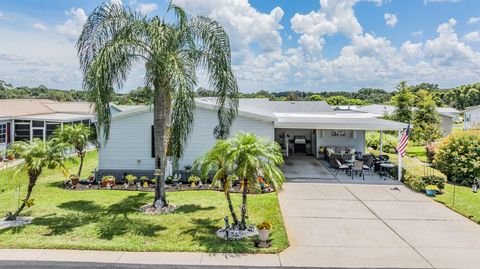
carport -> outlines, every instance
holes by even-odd
[[[317,175],[305,175],[310,171],[315,172],[323,176],[324,172],[312,168],[312,160],[307,158],[303,159],[296,156],[298,154],[294,144],[300,135],[302,131],[306,134],[311,134],[309,142],[308,140],[309,136],[305,135],[306,139],[310,144],[311,151],[301,152],[302,156],[309,155],[317,158],[321,158],[321,150],[327,147],[343,147],[344,151],[348,148],[355,148],[357,152],[365,152],[365,135],[366,131],[378,131],[382,134],[383,131],[396,131],[400,140],[403,130],[407,128],[407,124],[399,122],[377,118],[368,113],[346,112],[325,112],[323,113],[274,113],[276,118],[275,125],[275,139],[282,147],[286,160],[285,170],[287,177],[295,176],[296,171],[304,171],[298,175],[302,178],[317,178]],[[401,157],[399,155],[399,166],[402,166]],[[399,174],[397,178],[401,178],[401,169],[398,169]],[[380,135],[380,145],[382,145],[382,135]],[[300,167],[298,169],[290,167],[296,165]],[[302,160],[307,163],[302,165]]]

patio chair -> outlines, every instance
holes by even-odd
[[[356,162],[355,160],[351,169],[351,176],[353,181],[353,172],[358,173],[356,172],[360,172],[360,174],[363,178],[363,180],[365,179],[364,174],[364,163],[365,162],[356,160]]]
[[[346,164],[342,164],[338,159],[335,159],[337,163],[337,168],[336,168],[334,176],[336,177],[340,171],[343,171],[348,172],[350,170],[350,166]]]
[[[363,168],[364,172],[369,172],[371,176],[375,175],[373,174],[375,162],[376,161],[372,158],[370,158],[365,161],[364,162]]]
[[[354,158],[353,154],[349,154],[345,153],[347,154],[343,154],[342,159],[346,161],[348,160],[352,160]]]

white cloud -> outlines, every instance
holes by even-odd
[[[253,44],[259,45],[263,52],[270,52],[280,50],[282,40],[279,31],[284,27],[279,23],[284,14],[283,10],[279,7],[274,8],[270,13],[264,13],[260,12],[250,5],[247,0],[222,0],[200,1],[176,0],[175,3],[186,8],[191,13],[195,15],[205,15],[215,19],[221,23],[229,35],[232,48],[236,54],[234,57],[244,58],[244,52],[249,49],[249,46]]]
[[[110,0],[110,2],[112,5],[116,5],[123,6],[123,1],[121,0]]]
[[[411,35],[421,37],[423,36],[423,31],[419,30],[421,31],[417,31],[411,33],[413,34]]]
[[[480,33],[477,31],[473,31],[475,32],[471,32],[467,34],[463,37],[464,40],[470,42],[479,42],[480,40]]]
[[[143,14],[148,14],[156,10],[157,10],[157,5],[154,3],[141,3],[143,4],[138,4],[136,8],[137,11]]]
[[[65,12],[66,15],[70,17],[70,18],[60,25],[56,25],[57,32],[63,34],[74,37],[78,37],[78,36],[81,32],[83,26],[87,20],[87,16],[84,10],[80,8],[71,8],[70,10]]]
[[[386,13],[384,14],[384,18],[386,22],[385,24],[393,28],[397,24],[398,20],[396,14]]]
[[[34,29],[41,30],[43,31],[48,29],[47,26],[43,25],[45,24],[39,23],[34,23],[32,26]]]
[[[480,22],[480,17],[470,17],[467,22],[469,24],[474,24]]]
[[[0,10],[0,18],[3,18],[4,16],[4,15]]]

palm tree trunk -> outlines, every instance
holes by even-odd
[[[5,220],[8,221],[12,221],[16,220],[20,213],[22,212],[26,205],[29,200],[36,182],[38,176],[34,174],[29,173],[29,183],[26,196],[19,208],[16,211],[13,215],[8,216]]]
[[[83,151],[81,151],[79,152],[80,162],[77,176],[80,177],[81,175],[82,170],[83,166],[84,159],[85,155],[85,152]]]
[[[171,96],[166,83],[156,82],[155,85],[154,108],[154,130],[155,152],[155,168],[160,171],[155,184],[155,190],[154,207],[165,207],[168,205],[165,192],[165,173],[167,162],[167,152],[170,138],[171,118],[172,111],[171,110],[171,102],[172,104]]]
[[[242,201],[241,216],[240,230],[244,230],[247,228],[246,223],[247,206],[247,202],[248,184],[248,180],[245,176],[243,183]]]
[[[224,187],[224,191],[228,204],[229,208],[232,218],[233,222],[235,226],[238,226],[238,218],[234,210],[233,204],[231,198],[228,186],[227,185],[227,181],[225,180],[223,181]]]

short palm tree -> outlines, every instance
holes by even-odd
[[[12,152],[16,154],[20,158],[24,159],[24,163],[19,168],[18,172],[27,173],[29,181],[25,198],[14,214],[8,214],[6,220],[15,220],[25,207],[31,203],[30,198],[34,187],[40,175],[45,168],[52,169],[59,169],[63,171],[66,176],[67,174],[67,170],[65,166],[66,157],[65,154],[66,145],[61,143],[55,139],[51,139],[47,143],[39,139],[35,139],[32,141],[25,141],[15,142],[12,146]]]
[[[91,128],[83,124],[76,124],[72,125],[64,125],[63,129],[59,129],[56,131],[55,136],[61,142],[71,146],[75,149],[77,155],[80,159],[79,169],[77,174],[79,178],[81,175],[87,144],[94,141],[93,133]]]
[[[231,215],[233,223],[237,227],[239,223],[238,218],[234,210],[233,204],[231,198],[229,185],[230,187],[232,177],[231,173],[234,164],[233,160],[227,158],[228,154],[232,150],[231,145],[227,140],[220,139],[215,143],[214,147],[210,150],[203,156],[196,161],[193,170],[199,170],[203,177],[209,176],[212,171],[215,171],[213,178],[212,184],[221,183],[228,205]]]
[[[258,184],[258,177],[263,177],[267,183],[272,184],[277,190],[280,189],[285,179],[284,175],[280,168],[283,163],[283,158],[280,146],[275,142],[267,138],[257,136],[253,134],[244,134],[240,133],[228,140],[230,149],[226,158],[234,162],[233,169],[233,174],[243,181],[243,186],[240,229],[246,229],[247,201],[248,188],[249,186]]]
[[[94,103],[99,125],[104,137],[108,139],[111,115],[109,104],[112,100],[114,88],[122,86],[134,64],[142,62],[146,68],[145,83],[152,87],[154,122],[155,167],[160,173],[156,182],[154,204],[155,208],[168,206],[165,194],[165,168],[167,164],[167,151],[177,160],[181,158],[186,141],[192,127],[195,104],[194,99],[197,80],[196,72],[199,67],[204,69],[216,96],[219,123],[214,132],[219,137],[226,137],[230,126],[237,113],[238,99],[238,86],[231,67],[231,54],[228,36],[220,24],[209,18],[201,16],[192,17],[181,8],[170,3],[164,17],[155,16],[150,18],[117,4],[104,4],[98,7],[90,14],[77,42],[78,55],[84,76],[84,87],[88,93],[88,99]]]

